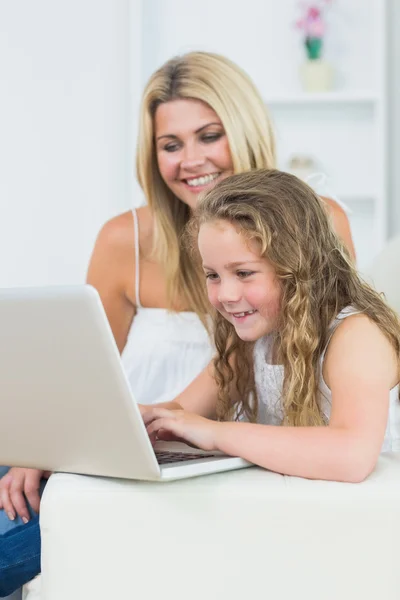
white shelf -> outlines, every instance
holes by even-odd
[[[369,204],[373,204],[378,201],[378,197],[370,192],[364,193],[366,194],[360,193],[340,193],[335,193],[336,197],[345,203],[354,204],[360,204],[364,203]]]
[[[354,91],[333,91],[331,92],[299,93],[281,95],[268,97],[265,99],[267,106],[287,106],[329,104],[371,105],[378,101],[378,97],[374,92]]]

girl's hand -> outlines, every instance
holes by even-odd
[[[171,410],[163,408],[152,407],[142,415],[150,439],[153,444],[159,439],[170,439],[173,437],[195,446],[203,450],[211,451],[218,450],[217,443],[217,438],[219,423],[205,418],[198,415],[181,410]]]
[[[143,418],[144,413],[148,410],[149,407],[146,405],[144,405],[137,403],[137,405],[139,409],[141,415]]]
[[[30,519],[30,514],[27,507],[26,498],[35,512],[38,513],[40,501],[39,492],[40,482],[42,477],[49,477],[50,473],[35,469],[12,467],[0,481],[0,509],[4,509],[10,520],[14,520],[18,514],[26,524]]]

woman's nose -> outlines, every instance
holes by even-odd
[[[187,145],[184,149],[181,164],[182,169],[187,169],[189,170],[198,168],[202,166],[205,162],[205,158],[202,152],[195,146]]]

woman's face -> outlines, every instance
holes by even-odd
[[[218,181],[233,174],[233,166],[227,138],[221,122],[216,113],[204,102],[192,99],[178,99],[161,104],[156,110],[154,122],[157,160],[161,175],[165,183],[177,197],[188,205],[192,209],[196,207],[199,194],[213,186]]]

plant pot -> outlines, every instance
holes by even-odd
[[[300,75],[303,87],[304,90],[308,92],[322,92],[331,90],[333,82],[333,70],[330,64],[320,58],[316,59],[308,60],[300,66]]]

